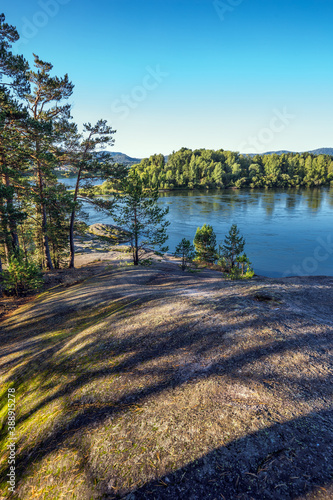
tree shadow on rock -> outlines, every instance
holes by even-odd
[[[186,498],[192,500],[197,499],[220,498],[228,500],[241,499],[290,499],[313,498],[330,499],[333,493],[333,414],[331,410],[326,410],[280,424],[280,422],[237,440],[231,442],[227,445],[213,451],[180,469],[145,485],[127,496],[128,500],[161,499],[173,500]],[[111,499],[111,496],[105,496],[104,500]]]

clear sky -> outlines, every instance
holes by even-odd
[[[1,4],[8,23],[16,26],[22,38],[16,52],[22,53],[31,61],[33,52],[54,65],[54,73],[60,76],[67,72],[75,85],[72,101],[74,118],[78,124],[104,118],[116,129],[114,151],[120,151],[132,156],[145,157],[155,153],[167,154],[182,147],[228,149],[249,153],[283,149],[298,151],[333,146],[332,126],[333,108],[333,60],[333,0],[57,0],[6,0]]]

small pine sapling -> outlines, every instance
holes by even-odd
[[[177,257],[181,257],[182,261],[181,267],[184,272],[187,267],[188,267],[188,263],[192,261],[194,259],[195,255],[195,251],[194,247],[190,242],[190,241],[185,238],[183,238],[179,244],[176,247],[174,254]]]

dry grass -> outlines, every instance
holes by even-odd
[[[331,498],[333,493],[331,386],[332,284],[330,280],[290,279],[281,280],[255,279],[248,282],[225,282],[217,272],[209,271],[182,274],[174,264],[156,264],[148,268],[121,267],[107,270],[102,263],[98,275],[69,287],[57,287],[19,309],[3,322],[1,336],[1,487],[6,499],[7,447],[7,388],[15,386],[17,406],[17,489],[13,498],[69,499],[146,498],[273,498],[280,499]]]

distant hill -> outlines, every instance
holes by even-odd
[[[132,158],[127,155],[120,152],[113,152],[104,150],[102,151],[98,151],[93,153],[96,158],[101,161],[105,157],[107,158],[109,154],[115,163],[118,163],[129,167],[133,165],[137,164],[141,162],[141,158]],[[56,167],[56,171],[63,173],[74,172],[74,170],[71,166],[67,165],[66,166]]]
[[[321,148],[314,150],[308,152],[317,155],[321,154],[330,155],[332,156],[333,154],[333,148]]]
[[[319,155],[321,154],[333,156],[333,148],[319,148],[317,149],[308,151],[304,151],[315,155]],[[262,154],[268,155],[272,154],[276,154],[281,155],[279,154],[296,153],[294,152],[293,152],[285,150],[281,150],[279,151],[272,151],[264,153]],[[256,155],[252,154],[248,156],[254,156]]]
[[[123,153],[119,152],[114,152],[108,151],[108,152],[113,158],[115,162],[120,163],[127,165],[132,165],[140,163],[142,160],[142,158],[136,158],[130,157],[127,155]],[[168,161],[169,155],[165,155],[167,156],[164,156],[166,162]]]
[[[133,165],[141,162],[141,160],[140,158],[136,158],[130,157],[127,155],[123,153],[119,152],[114,152],[108,151],[108,152],[113,158],[113,159],[116,163],[120,163],[126,165]]]
[[[265,155],[277,154],[278,155],[284,154],[293,153],[293,152],[285,150],[281,150],[277,151],[271,151],[263,153]]]

